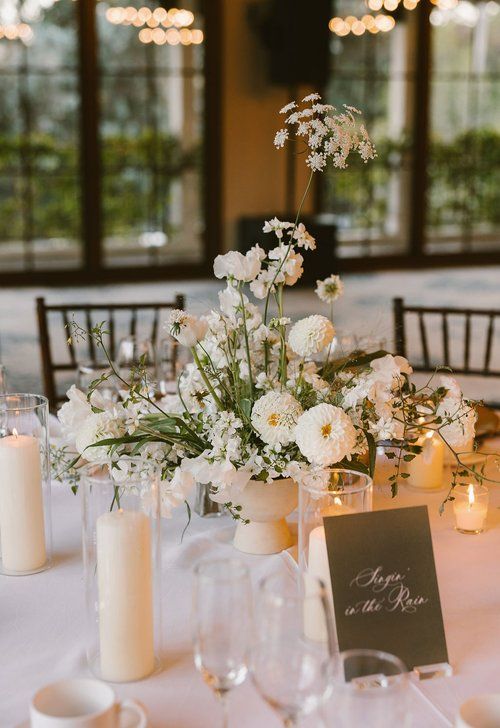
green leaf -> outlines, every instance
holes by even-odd
[[[375,440],[372,434],[365,430],[364,433],[368,444],[369,452],[369,472],[371,477],[373,478],[375,470],[376,458],[376,451],[377,449]]]
[[[252,400],[251,400],[247,398],[244,398],[240,400],[240,408],[244,415],[248,418],[250,418],[251,413],[253,404]]]

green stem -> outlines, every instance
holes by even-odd
[[[248,367],[249,371],[249,380],[252,398],[253,400],[254,392],[254,385],[252,371],[252,366],[249,343],[247,325],[246,311],[245,306],[243,294],[240,283],[238,289],[239,291],[242,309],[243,322],[245,345],[246,350]]]
[[[264,324],[267,324],[268,309],[269,305],[270,295],[274,286],[275,281],[281,270],[289,254],[293,244],[293,235],[297,227],[302,209],[304,203],[311,185],[314,173],[311,170],[307,184],[299,205],[293,228],[290,235],[290,240],[287,251],[276,271],[275,275],[269,287],[266,298],[264,314]]]
[[[192,347],[191,350],[196,365],[208,390],[212,397],[217,407],[220,411],[224,411],[224,407],[220,399],[216,393],[206,374],[196,351],[196,347]]]

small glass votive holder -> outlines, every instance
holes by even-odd
[[[329,600],[333,605],[333,599],[325,531],[323,519],[330,516],[339,516],[372,511],[372,498],[373,482],[370,476],[356,471],[344,469],[332,469],[324,473],[325,477],[309,483],[301,483],[299,490],[299,566],[302,583],[307,583],[308,576],[318,578],[325,584]],[[314,620],[310,620],[310,624],[306,626],[306,633],[309,638],[321,641],[325,638],[324,629],[320,623],[314,625]]]
[[[43,396],[24,393],[0,395],[0,574],[12,576],[35,574],[49,568],[51,564],[52,532],[51,528],[50,469],[50,456],[48,422],[48,400]]]
[[[461,533],[468,534],[480,534],[484,529],[488,510],[489,498],[489,494],[488,490],[485,486],[471,483],[467,485],[459,485],[454,488],[453,493],[454,499],[453,506],[455,521],[455,530]]]

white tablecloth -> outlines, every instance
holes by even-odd
[[[441,518],[437,512],[444,493],[425,496],[404,490],[396,500],[392,500],[385,489],[377,489],[375,506],[380,509],[428,503],[450,660],[456,672],[452,678],[440,678],[412,685],[413,728],[435,728],[452,725],[458,706],[471,695],[489,691],[500,691],[500,487],[492,487],[487,532],[477,536],[461,535],[453,530],[451,507]],[[84,631],[84,612],[79,497],[55,484],[53,491],[54,566],[50,571],[27,577],[0,577],[0,728],[15,728],[27,719],[30,696],[43,684],[66,677],[88,675],[85,658]],[[234,554],[230,541],[234,527],[229,519],[201,519],[195,516],[183,543],[180,538],[185,522],[185,510],[179,509],[172,520],[164,521],[163,556],[164,670],[143,682],[115,687],[119,697],[137,697],[149,710],[151,728],[214,728],[220,724],[219,705],[194,668],[191,649],[190,620],[192,566],[202,557]],[[249,682],[232,692],[230,700],[231,728],[279,728],[280,722]],[[284,556],[256,557],[242,555],[256,581],[270,571],[288,566]],[[335,705],[333,700],[325,711],[325,727],[334,728]],[[304,726],[319,728],[322,721],[316,715],[304,722]]]

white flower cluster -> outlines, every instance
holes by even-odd
[[[363,124],[358,123],[356,118],[361,112],[354,107],[344,105],[344,110],[338,113],[334,106],[322,103],[320,95],[315,93],[303,98],[301,107],[294,101],[281,108],[280,113],[286,115],[285,123],[287,127],[294,127],[294,137],[304,140],[310,151],[306,163],[312,171],[322,171],[330,159],[335,167],[342,169],[346,167],[350,152],[357,151],[364,163],[376,156],[376,151]],[[278,149],[284,147],[285,143],[290,141],[290,131],[285,126],[276,133],[274,144]]]

